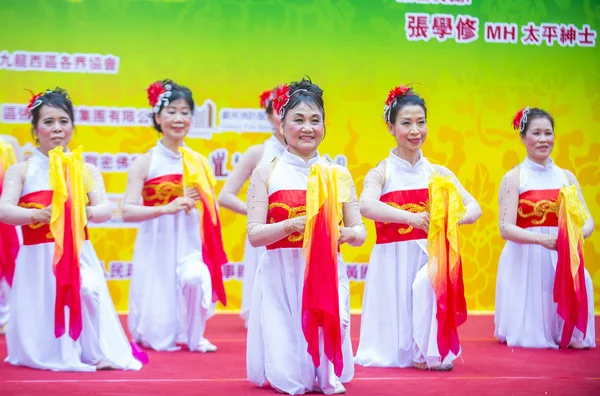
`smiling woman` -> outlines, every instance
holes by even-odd
[[[299,394],[316,391],[328,394],[346,392],[342,382],[350,381],[354,374],[350,336],[349,286],[344,263],[338,249],[343,242],[355,246],[361,246],[366,237],[350,174],[346,169],[330,163],[318,154],[317,149],[325,134],[323,90],[308,79],[278,87],[273,104],[274,108],[281,116],[280,130],[287,144],[287,150],[278,159],[258,167],[253,171],[248,190],[248,238],[252,246],[266,246],[266,252],[261,256],[256,273],[249,319],[247,345],[247,368],[249,380],[261,386],[267,381],[278,391],[291,394]],[[328,190],[328,198],[335,202],[335,211],[329,213],[337,221],[338,203],[342,212],[343,223],[336,221],[326,224],[307,218],[316,208],[308,193],[321,185],[316,176],[320,173],[329,175],[323,179],[331,184],[347,186],[347,195]],[[320,319],[329,318],[327,324],[317,333],[316,326],[310,327],[312,311],[316,306],[320,306]],[[313,264],[314,257],[307,253],[312,248],[324,260]],[[327,242],[327,246],[314,247],[315,242]],[[327,231],[319,235],[318,228]]]
[[[206,321],[214,312],[216,300],[226,303],[220,267],[227,261],[223,248],[214,190],[215,179],[204,156],[185,147],[184,140],[189,131],[195,106],[191,90],[170,80],[154,82],[147,90],[148,98],[153,111],[152,116],[154,127],[163,136],[157,145],[134,161],[131,166],[124,199],[123,220],[130,222],[143,222],[139,227],[133,255],[133,269],[130,286],[129,328],[135,341],[158,351],[171,351],[180,349],[177,343],[185,343],[190,351],[213,352],[218,348],[204,337]]]
[[[459,348],[445,355],[438,343],[438,324],[436,298],[432,282],[428,276],[428,266],[429,254],[427,244],[431,215],[430,179],[436,174],[448,177],[459,193],[466,212],[458,224],[472,224],[481,216],[481,210],[477,202],[462,186],[451,171],[445,167],[431,164],[421,151],[427,136],[427,109],[424,100],[409,87],[399,86],[390,91],[384,110],[384,118],[389,132],[396,140],[396,147],[390,151],[390,155],[367,174],[360,200],[360,209],[363,216],[375,221],[377,239],[370,258],[363,301],[363,310],[360,341],[355,361],[358,365],[388,367],[412,367],[436,370],[449,370],[453,368],[453,361],[460,352]],[[461,313],[466,315],[466,306]],[[456,278],[462,282],[462,275]]]
[[[513,128],[519,131],[521,140],[526,149],[527,155],[524,161],[504,176],[499,193],[499,224],[501,236],[507,241],[499,259],[496,291],[495,336],[501,341],[512,347],[517,346],[539,348],[558,348],[559,344],[580,349],[595,346],[594,308],[593,284],[588,271],[584,269],[583,255],[578,264],[572,263],[578,274],[574,279],[567,279],[568,284],[576,286],[578,304],[567,304],[568,310],[580,318],[576,326],[565,325],[566,318],[559,315],[560,308],[559,287],[562,274],[558,267],[561,252],[567,249],[559,243],[561,223],[559,197],[566,186],[571,186],[580,204],[581,224],[570,230],[580,233],[581,238],[588,238],[595,227],[574,174],[556,166],[550,156],[554,146],[554,118],[542,109],[528,107],[519,111],[513,119]]]
[[[82,163],[81,148],[64,154],[73,132],[73,109],[71,101],[65,90],[58,88],[35,95],[27,108],[31,112],[33,133],[40,146],[27,161],[11,166],[6,173],[0,201],[0,222],[22,226],[23,243],[17,257],[11,295],[11,314],[7,333],[8,363],[56,371],[92,371],[103,368],[114,368],[138,370],[142,365],[134,357],[111,300],[104,275],[104,270],[87,236],[86,222],[102,223],[110,219],[112,210],[106,194],[101,174],[94,166]]]

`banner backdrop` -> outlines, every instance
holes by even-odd
[[[600,111],[600,52],[597,47],[600,12],[599,1],[485,0],[229,0],[129,1],[103,0],[4,0],[0,6],[0,71],[1,133],[16,136],[29,154],[33,150],[30,124],[24,109],[31,96],[27,89],[38,92],[58,85],[68,90],[76,107],[76,131],[70,147],[84,146],[87,160],[99,166],[115,209],[113,221],[90,230],[91,239],[105,267],[111,293],[118,311],[127,312],[129,281],[136,225],[121,223],[120,206],[127,179],[126,171],[133,158],[153,146],[160,137],[150,126],[145,88],[157,79],[170,78],[191,88],[198,106],[187,145],[209,157],[219,182],[217,193],[243,151],[267,139],[272,131],[259,105],[258,95],[264,90],[308,75],[325,90],[327,136],[319,151],[350,169],[360,194],[365,174],[395,147],[381,116],[388,91],[399,83],[411,83],[427,102],[429,135],[423,149],[432,162],[448,166],[482,205],[483,215],[475,225],[461,227],[465,285],[469,310],[494,310],[497,263],[503,245],[497,225],[497,192],[503,174],[525,158],[525,149],[510,123],[515,112],[526,105],[547,109],[556,119],[555,163],[576,174],[593,217],[600,223]],[[221,209],[224,240],[231,263],[224,268],[229,305],[220,311],[240,308],[243,252],[246,218]],[[375,240],[373,223],[366,221],[369,237],[362,248],[342,247],[351,281],[351,308],[360,309],[368,259]],[[596,310],[600,307],[600,233],[598,229],[584,245],[586,264],[595,285]]]

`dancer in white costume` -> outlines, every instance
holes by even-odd
[[[107,287],[103,269],[89,240],[84,240],[79,261],[82,334],[74,341],[69,334],[75,322],[69,321],[65,334],[56,339],[55,301],[58,297],[53,264],[55,245],[49,226],[53,209],[50,205],[53,193],[49,184],[50,175],[48,152],[55,147],[68,145],[73,132],[73,108],[65,90],[58,88],[34,96],[30,103],[30,109],[34,134],[40,145],[28,161],[13,165],[6,174],[0,205],[0,221],[10,224],[23,226],[23,242],[18,255],[11,293],[11,314],[7,334],[8,363],[42,369],[61,371],[92,371],[102,368],[139,370],[142,364],[133,358],[131,347],[121,326]],[[86,208],[87,221],[101,223],[110,219],[112,210],[106,194],[101,174],[95,167],[86,164],[94,180],[94,189],[88,193],[89,204]]]
[[[201,225],[195,201],[201,199],[196,190],[182,188],[183,154],[179,151],[190,128],[194,109],[194,103],[190,89],[168,80],[152,83],[148,90],[148,97],[153,110],[153,123],[156,130],[162,134],[162,139],[148,152],[136,158],[130,169],[123,209],[123,220],[130,222],[141,222],[135,243],[129,301],[129,329],[135,341],[158,351],[179,351],[178,343],[187,345],[190,351],[213,352],[218,348],[204,337],[206,322],[214,313],[215,307],[213,295],[224,291],[221,277],[216,285],[211,282],[211,272],[201,238]],[[224,301],[224,294],[219,297]]]
[[[20,243],[19,238],[20,228],[0,222],[0,335],[5,333],[6,328],[9,318],[9,306],[10,284],[12,280],[16,258]],[[13,136],[5,135],[0,135],[0,196],[2,190],[1,186],[7,166],[13,159],[17,162],[23,161],[22,151],[17,140]]]
[[[499,193],[499,224],[502,237],[507,241],[499,259],[496,291],[495,336],[510,347],[558,348],[564,323],[557,313],[557,305],[554,301],[553,292],[557,261],[558,207],[556,203],[562,186],[576,185],[580,201],[586,204],[574,174],[556,166],[550,156],[554,146],[554,121],[550,114],[540,109],[525,108],[518,113],[513,122],[515,129],[519,130],[521,139],[527,150],[527,156],[521,164],[511,170],[504,176]],[[575,329],[569,346],[575,348],[595,347],[594,306],[593,285],[589,273],[585,269],[585,286],[588,303],[588,315],[586,337],[579,329]],[[590,215],[582,230],[584,238],[589,237],[594,229],[594,222]]]
[[[274,132],[272,136],[261,144],[250,147],[242,156],[232,172],[228,177],[219,195],[219,205],[239,214],[247,215],[247,204],[237,196],[244,183],[249,179],[253,170],[260,165],[271,162],[274,158],[279,156],[285,151],[285,145],[283,137],[279,131],[280,117],[273,109],[272,103],[276,89],[265,91],[260,97],[260,106],[265,109],[268,119],[273,126]],[[260,258],[265,249],[264,247],[252,247],[246,237],[244,252],[244,272],[242,290],[241,314],[247,328],[255,272]]]
[[[287,93],[287,86],[280,87],[274,108],[283,116],[280,129],[289,147],[280,158],[253,171],[248,192],[248,237],[252,246],[266,246],[267,250],[262,256],[256,272],[248,330],[247,349],[247,368],[249,380],[260,386],[267,381],[278,391],[290,394],[301,394],[315,390],[328,394],[346,392],[341,382],[351,381],[354,372],[350,334],[349,287],[345,264],[338,253],[338,287],[343,363],[343,371],[339,379],[335,376],[333,364],[323,354],[323,333],[320,334],[321,352],[320,366],[316,368],[307,350],[307,345],[302,328],[302,312],[303,290],[306,263],[302,253],[303,235],[306,222],[306,191],[308,184],[309,169],[313,164],[327,162],[318,154],[317,149],[324,136],[324,116],[322,90],[310,81],[304,80],[299,83],[292,83]],[[352,190],[352,199],[343,205],[344,228],[340,226],[341,235],[338,244],[348,243],[354,246],[361,246],[366,236],[354,190]]]
[[[451,351],[441,362],[437,341],[436,296],[427,273],[427,236],[430,216],[428,210],[428,186],[431,175],[435,173],[452,177],[459,190],[467,212],[460,224],[474,223],[482,214],[477,202],[461,185],[452,172],[443,166],[431,164],[421,151],[427,135],[426,108],[424,100],[410,88],[400,86],[390,92],[384,112],[384,116],[389,132],[395,139],[397,145],[386,158],[367,174],[360,200],[360,209],[363,216],[375,221],[377,240],[370,257],[364,293],[360,338],[355,363],[364,366],[393,367],[414,367],[441,370],[450,370],[456,357]]]

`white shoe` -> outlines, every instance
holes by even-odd
[[[102,358],[97,364],[96,362],[96,369],[99,370],[110,370],[115,369],[115,368],[111,362],[107,359],[106,358]]]
[[[440,364],[439,365],[429,366],[424,362],[413,362],[413,367],[423,370],[438,371],[451,371],[454,367],[453,362]]]
[[[337,382],[335,383],[334,394],[342,394],[346,393],[346,389],[345,388],[341,382]]]
[[[585,345],[583,341],[583,340],[572,341],[568,346],[568,348],[584,350],[582,349],[590,349],[590,347]]]
[[[208,339],[204,338],[200,343],[198,347],[195,351],[199,351],[204,353],[211,352],[216,352],[217,350],[217,346],[211,343]]]
[[[346,389],[340,381],[336,381],[334,385],[334,391],[330,394],[342,394],[346,393]],[[317,385],[315,385],[312,390],[312,392],[319,393],[326,393]]]

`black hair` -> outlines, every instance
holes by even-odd
[[[182,99],[186,101],[192,112],[194,112],[195,104],[193,99],[192,92],[187,86],[180,85],[169,79],[163,79],[165,80],[159,81],[163,87],[170,85],[171,89],[169,90],[170,94],[167,99],[169,104],[177,100]],[[159,109],[157,113],[152,113],[151,115],[154,128],[159,132],[162,133],[162,130],[159,124],[156,123],[155,115],[159,114],[164,109],[165,103],[164,101],[161,101],[159,105]]]
[[[69,96],[66,90],[57,86],[54,90],[47,90],[40,96],[36,100],[33,104],[34,107],[30,109],[32,129],[32,135],[34,139],[37,139],[35,135],[35,130],[39,121],[41,109],[44,105],[65,111],[70,119],[72,124],[74,125],[74,116],[73,105]],[[39,100],[41,103],[36,105]]]
[[[268,115],[272,115],[273,113],[273,106],[272,104],[273,100],[269,100],[266,108],[266,112]]]
[[[323,90],[317,85],[311,82],[310,78],[306,77],[299,82],[293,82],[289,84],[289,101],[283,108],[283,118],[293,109],[304,103],[315,106],[323,113],[323,122],[325,118],[323,95]]]
[[[419,106],[423,108],[425,114],[425,118],[427,118],[427,110],[425,102],[423,98],[422,98],[411,88],[409,92],[406,94],[395,98],[389,110],[389,114],[388,121],[392,124],[394,124],[396,120],[397,114],[403,107],[414,105]]]
[[[523,126],[523,128],[520,132],[521,137],[525,137],[527,131],[531,123],[534,119],[545,118],[549,120],[552,126],[553,131],[554,129],[554,119],[549,113],[542,109],[536,108],[530,108],[528,113],[526,114],[527,119]]]
[[[273,107],[273,103],[274,97],[272,97],[272,99],[267,101],[267,105],[265,109],[266,113],[269,115],[273,115],[274,108]],[[278,86],[274,88],[273,87],[272,94],[273,96],[278,87]]]

